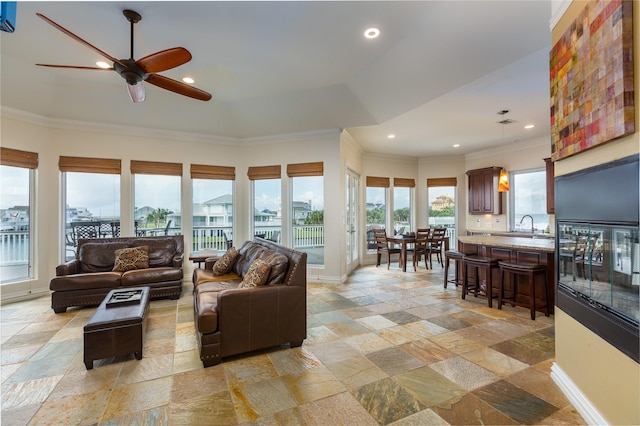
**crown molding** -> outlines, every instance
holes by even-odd
[[[340,132],[340,142],[344,142],[354,148],[360,155],[364,155],[365,154],[365,150],[364,149],[358,141],[354,139],[352,135],[345,129],[341,129]]]
[[[14,119],[55,129],[92,132],[143,137],[147,138],[164,139],[175,141],[184,141],[206,143],[213,143],[228,145],[237,145],[240,139],[220,136],[214,136],[202,134],[163,130],[132,126],[128,126],[73,120],[53,118],[42,116],[3,106],[1,111],[3,116]]]
[[[338,140],[340,133],[340,129],[335,128],[333,129],[312,131],[287,134],[272,135],[237,139],[242,145],[261,145],[278,143],[301,142],[320,139],[318,138],[334,137]]]
[[[388,160],[399,161],[414,164],[418,163],[419,158],[414,156],[407,156],[392,154],[370,153],[363,153],[363,160]]]
[[[572,3],[572,0],[551,0],[551,17],[549,23],[549,27],[550,31],[552,31]]]
[[[549,157],[551,154],[550,150],[551,148],[550,142],[548,137],[542,137],[526,141],[516,142],[498,146],[484,150],[471,153],[465,155],[465,160],[470,160],[479,159],[512,152],[516,152],[537,147],[546,147],[549,151]]]
[[[340,129],[333,129],[258,137],[246,138],[239,138],[163,130],[132,126],[127,126],[53,118],[43,116],[8,107],[2,106],[0,110],[1,116],[33,124],[56,129],[93,132],[122,135],[178,141],[206,143],[213,143],[223,145],[257,145],[290,142],[301,142],[326,137],[333,137],[338,138],[340,134]]]
[[[419,157],[418,161],[420,165],[429,164],[433,164],[447,162],[445,163],[456,162],[465,163],[465,155],[459,153],[458,155],[430,156]]]

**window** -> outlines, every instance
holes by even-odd
[[[293,248],[307,253],[307,264],[324,265],[324,215],[323,162],[315,163],[291,164],[287,166],[287,174],[291,179],[291,189],[292,199],[291,208],[292,228],[291,232]]]
[[[366,176],[366,229],[367,251],[373,252],[377,249],[375,237],[373,233],[374,228],[386,228],[387,218],[386,208],[387,204],[388,188],[390,184],[389,178],[380,177]]]
[[[512,229],[518,231],[531,231],[532,228],[538,231],[545,231],[550,225],[549,216],[546,212],[546,173],[544,169],[531,170],[516,172],[512,172],[510,178],[510,195],[511,211],[510,224]]]
[[[414,179],[395,178],[393,191],[394,197],[394,207],[393,225],[394,233],[400,234],[409,232],[411,229],[411,222],[412,190],[415,186],[415,182]]]
[[[146,236],[167,235],[177,235],[182,233],[181,196],[181,186],[182,164],[138,161],[131,160],[131,171],[134,183],[134,221],[137,234]]]
[[[235,167],[196,165],[191,164],[191,170],[193,201],[193,251],[204,249],[216,249],[224,252],[232,244],[233,238],[234,189]]]
[[[33,239],[33,229],[30,225],[31,213],[34,195],[35,170],[38,164],[38,154],[6,148],[2,147],[1,151],[0,164],[0,178],[2,182],[0,194],[0,207],[2,214],[0,228],[1,247],[0,252],[0,284],[10,283],[27,279],[33,276],[31,266],[33,249],[30,243]]]
[[[64,248],[64,259],[69,260],[75,258],[75,250],[78,238],[92,238],[120,236],[120,177],[121,165],[120,160],[76,157],[60,157],[59,166],[63,179],[64,232],[62,244]]]
[[[428,223],[430,227],[446,227],[449,240],[450,247],[455,247],[455,201],[456,195],[457,179],[455,178],[433,178],[427,179],[428,199],[428,204],[427,208],[428,214]]]
[[[277,165],[276,166],[250,167],[248,173],[249,178],[252,182],[253,192],[253,226],[255,235],[264,238],[280,243],[281,241],[281,224],[282,220],[281,197],[281,166]]]

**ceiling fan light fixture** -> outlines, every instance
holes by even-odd
[[[132,102],[137,103],[144,102],[146,98],[146,93],[142,81],[141,81],[136,84],[127,84],[127,89],[130,96]]]
[[[195,80],[193,78],[189,77],[185,77],[181,80],[185,83],[190,84],[194,84],[195,82]]]

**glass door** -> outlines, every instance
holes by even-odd
[[[359,265],[358,238],[358,196],[359,176],[349,169],[346,175],[346,235],[347,273],[351,272]]]

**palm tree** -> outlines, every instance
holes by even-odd
[[[166,218],[167,220],[168,215],[174,212],[164,208],[157,208],[147,215],[147,222],[151,222],[154,223],[156,228],[159,228],[159,224],[162,222],[166,223]]]

